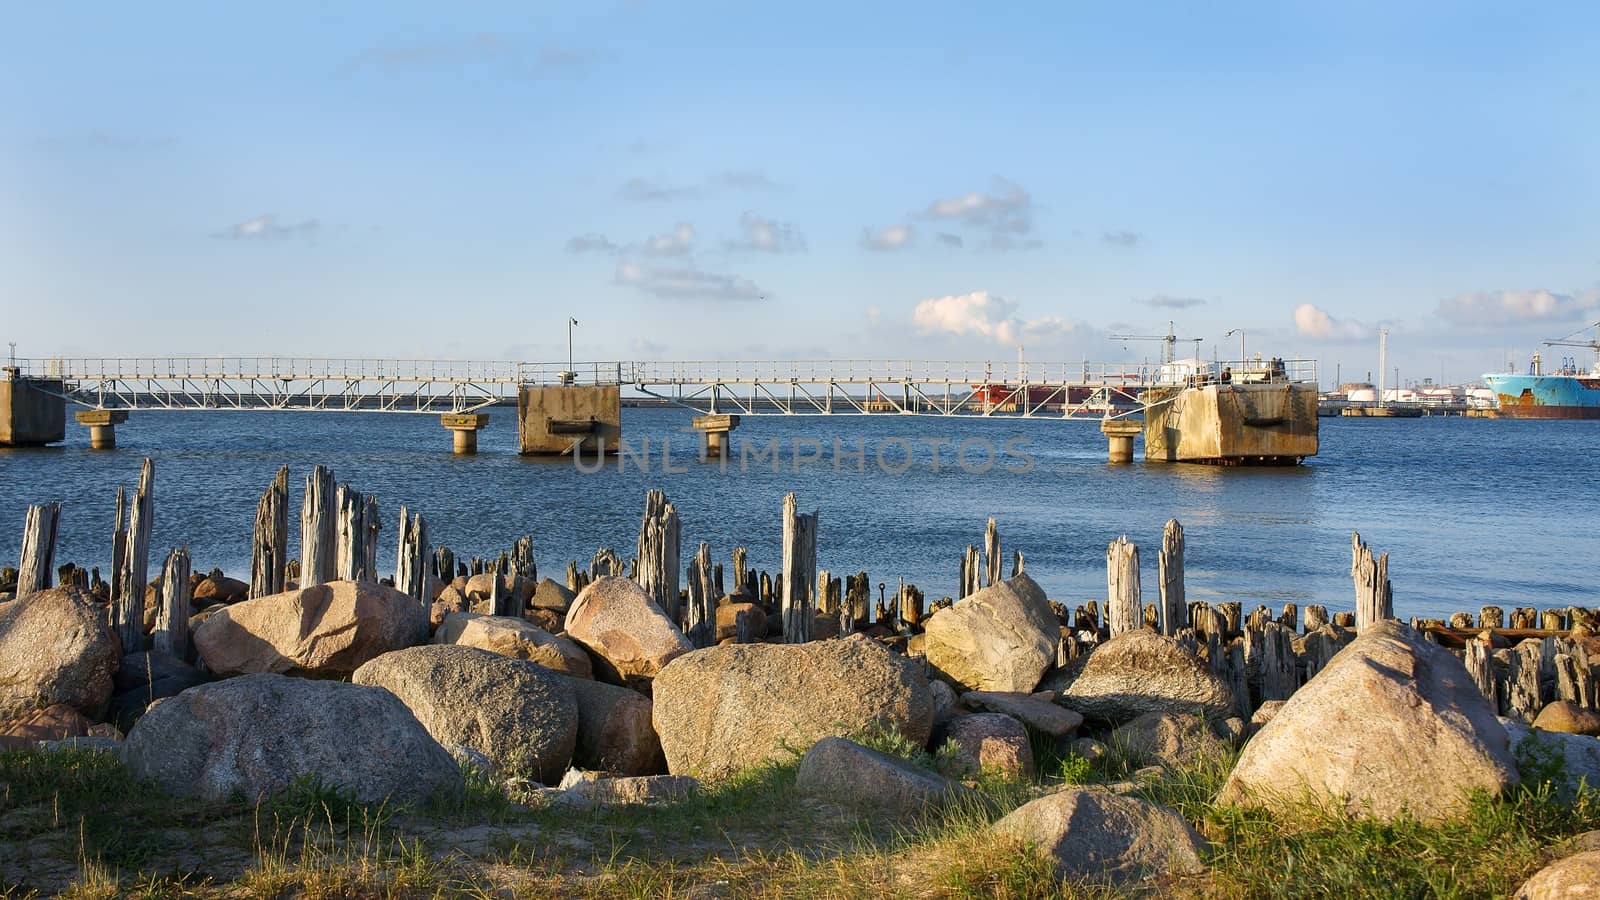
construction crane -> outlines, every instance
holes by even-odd
[[[1141,335],[1115,334],[1108,336],[1112,339],[1126,341],[1134,340],[1145,341],[1164,341],[1162,364],[1169,364],[1173,362],[1175,357],[1175,345],[1179,340],[1196,343],[1195,356],[1199,356],[1199,345],[1203,339],[1199,338],[1190,338],[1180,339],[1175,336],[1174,323],[1169,320],[1169,332],[1165,335]]]

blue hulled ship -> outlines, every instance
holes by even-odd
[[[1544,342],[1549,346],[1585,347],[1596,351],[1596,362],[1587,372],[1573,360],[1565,361],[1553,371],[1546,372],[1540,354],[1534,354],[1527,374],[1485,374],[1484,381],[1497,398],[1500,416],[1511,418],[1600,419],[1600,341],[1555,340]],[[1600,331],[1600,322],[1594,326]]]

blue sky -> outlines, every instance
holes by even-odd
[[[1140,359],[1159,349],[1107,336],[1177,329],[1230,356],[1243,327],[1250,352],[1313,356],[1350,377],[1376,367],[1376,327],[1388,327],[1401,378],[1470,378],[1600,318],[1600,8],[1590,4],[919,4],[588,3],[584,4],[303,4],[11,5],[0,40],[0,329],[21,355],[255,354],[563,359],[566,316],[577,316],[579,357],[692,359],[785,357],[1015,359]]]

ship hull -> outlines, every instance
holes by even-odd
[[[1485,375],[1485,382],[1496,395],[1501,418],[1600,419],[1600,377],[1557,375]]]

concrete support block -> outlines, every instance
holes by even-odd
[[[728,437],[732,430],[739,425],[740,419],[738,415],[720,414],[695,416],[692,421],[692,427],[703,434],[703,448],[702,458],[707,459],[721,459],[726,454]]]
[[[519,388],[518,403],[519,452],[523,454],[541,454],[560,455],[580,451],[586,454],[616,453],[622,440],[620,390],[618,386],[540,385],[524,385]]]
[[[40,446],[63,441],[65,437],[65,404],[62,381],[53,379],[23,378],[16,368],[4,367],[0,371],[0,446]]]
[[[441,425],[452,432],[454,453],[460,455],[471,455],[477,452],[477,432],[488,425],[489,415],[485,413],[451,413],[441,415]]]
[[[127,422],[128,414],[126,410],[116,409],[87,409],[78,411],[73,415],[78,424],[89,428],[91,449],[100,450],[109,450],[116,448],[115,426]]]
[[[1108,462],[1116,464],[1131,463],[1133,459],[1133,439],[1143,431],[1143,424],[1138,421],[1126,419],[1106,419],[1101,422],[1101,430],[1108,438]]]

